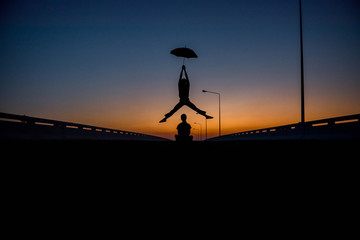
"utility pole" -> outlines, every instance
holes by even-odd
[[[304,123],[305,121],[305,114],[304,97],[304,75],[303,58],[303,44],[302,27],[302,17],[301,4],[301,0],[299,0],[300,18],[300,42],[301,60],[301,123]]]

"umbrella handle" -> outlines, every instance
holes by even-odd
[[[183,66],[185,61],[185,56],[183,59]]]

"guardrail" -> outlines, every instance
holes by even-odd
[[[208,139],[208,141],[225,141],[248,140],[258,140],[285,139],[360,139],[360,114],[353,114],[355,115],[350,115],[325,119],[318,120],[301,123],[292,124],[280,126],[240,132],[221,136]]]
[[[14,138],[21,137],[21,131],[14,135],[16,137],[11,137],[11,131],[7,128],[17,128],[19,129],[24,126],[28,127],[35,126],[41,129],[41,127],[47,127],[49,130],[49,127],[66,130],[78,130],[82,132],[86,131],[88,134],[79,134],[79,138],[91,138],[92,133],[96,133],[96,139],[106,138],[107,137],[111,139],[117,139],[116,135],[121,136],[121,139],[130,140],[142,140],[163,141],[168,139],[150,135],[140,133],[121,130],[99,127],[95,126],[62,121],[53,120],[33,117],[22,115],[18,115],[0,112],[0,123],[5,126],[1,129],[0,133],[0,137],[5,138]],[[76,133],[81,133],[72,131],[72,139],[76,138]],[[27,134],[29,135],[29,131],[23,131],[23,134]]]

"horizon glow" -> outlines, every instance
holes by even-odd
[[[298,0],[254,0],[230,1],[9,1],[1,3],[0,33],[0,111],[4,112],[79,123],[155,135],[173,139],[182,113],[187,114],[189,123],[195,128],[200,128],[195,122],[201,123],[205,137],[205,119],[187,107],[181,109],[164,123],[158,122],[178,101],[177,83],[183,60],[169,54],[173,48],[186,46],[193,49],[200,58],[185,61],[190,80],[190,100],[215,118],[207,121],[209,138],[218,135],[218,99],[216,95],[202,93],[203,89],[221,93],[222,135],[237,132],[300,122],[300,53]],[[305,121],[360,113],[360,2],[353,0],[302,0],[303,20],[305,91]]]

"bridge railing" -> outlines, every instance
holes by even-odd
[[[300,134],[307,134],[319,133],[318,128],[321,127],[327,127],[327,129],[333,129],[343,125],[347,125],[351,124],[354,127],[354,123],[358,132],[360,125],[360,114],[353,114],[355,115],[350,115],[319,120],[304,122],[306,123],[299,123],[279,126],[275,127],[265,128],[254,130],[239,132],[209,139],[210,140],[229,140],[245,138],[253,138],[265,136],[267,137],[283,135],[287,134],[287,137],[296,135],[299,137]]]
[[[8,122],[15,122],[22,123],[28,125],[48,126],[65,128],[74,129],[85,130],[97,132],[110,133],[130,136],[142,138],[147,138],[155,140],[166,140],[163,138],[154,136],[140,133],[121,130],[106,128],[89,125],[82,124],[70,122],[60,121],[40,118],[32,117],[24,115],[20,115],[5,113],[0,112],[0,121],[4,120]]]

